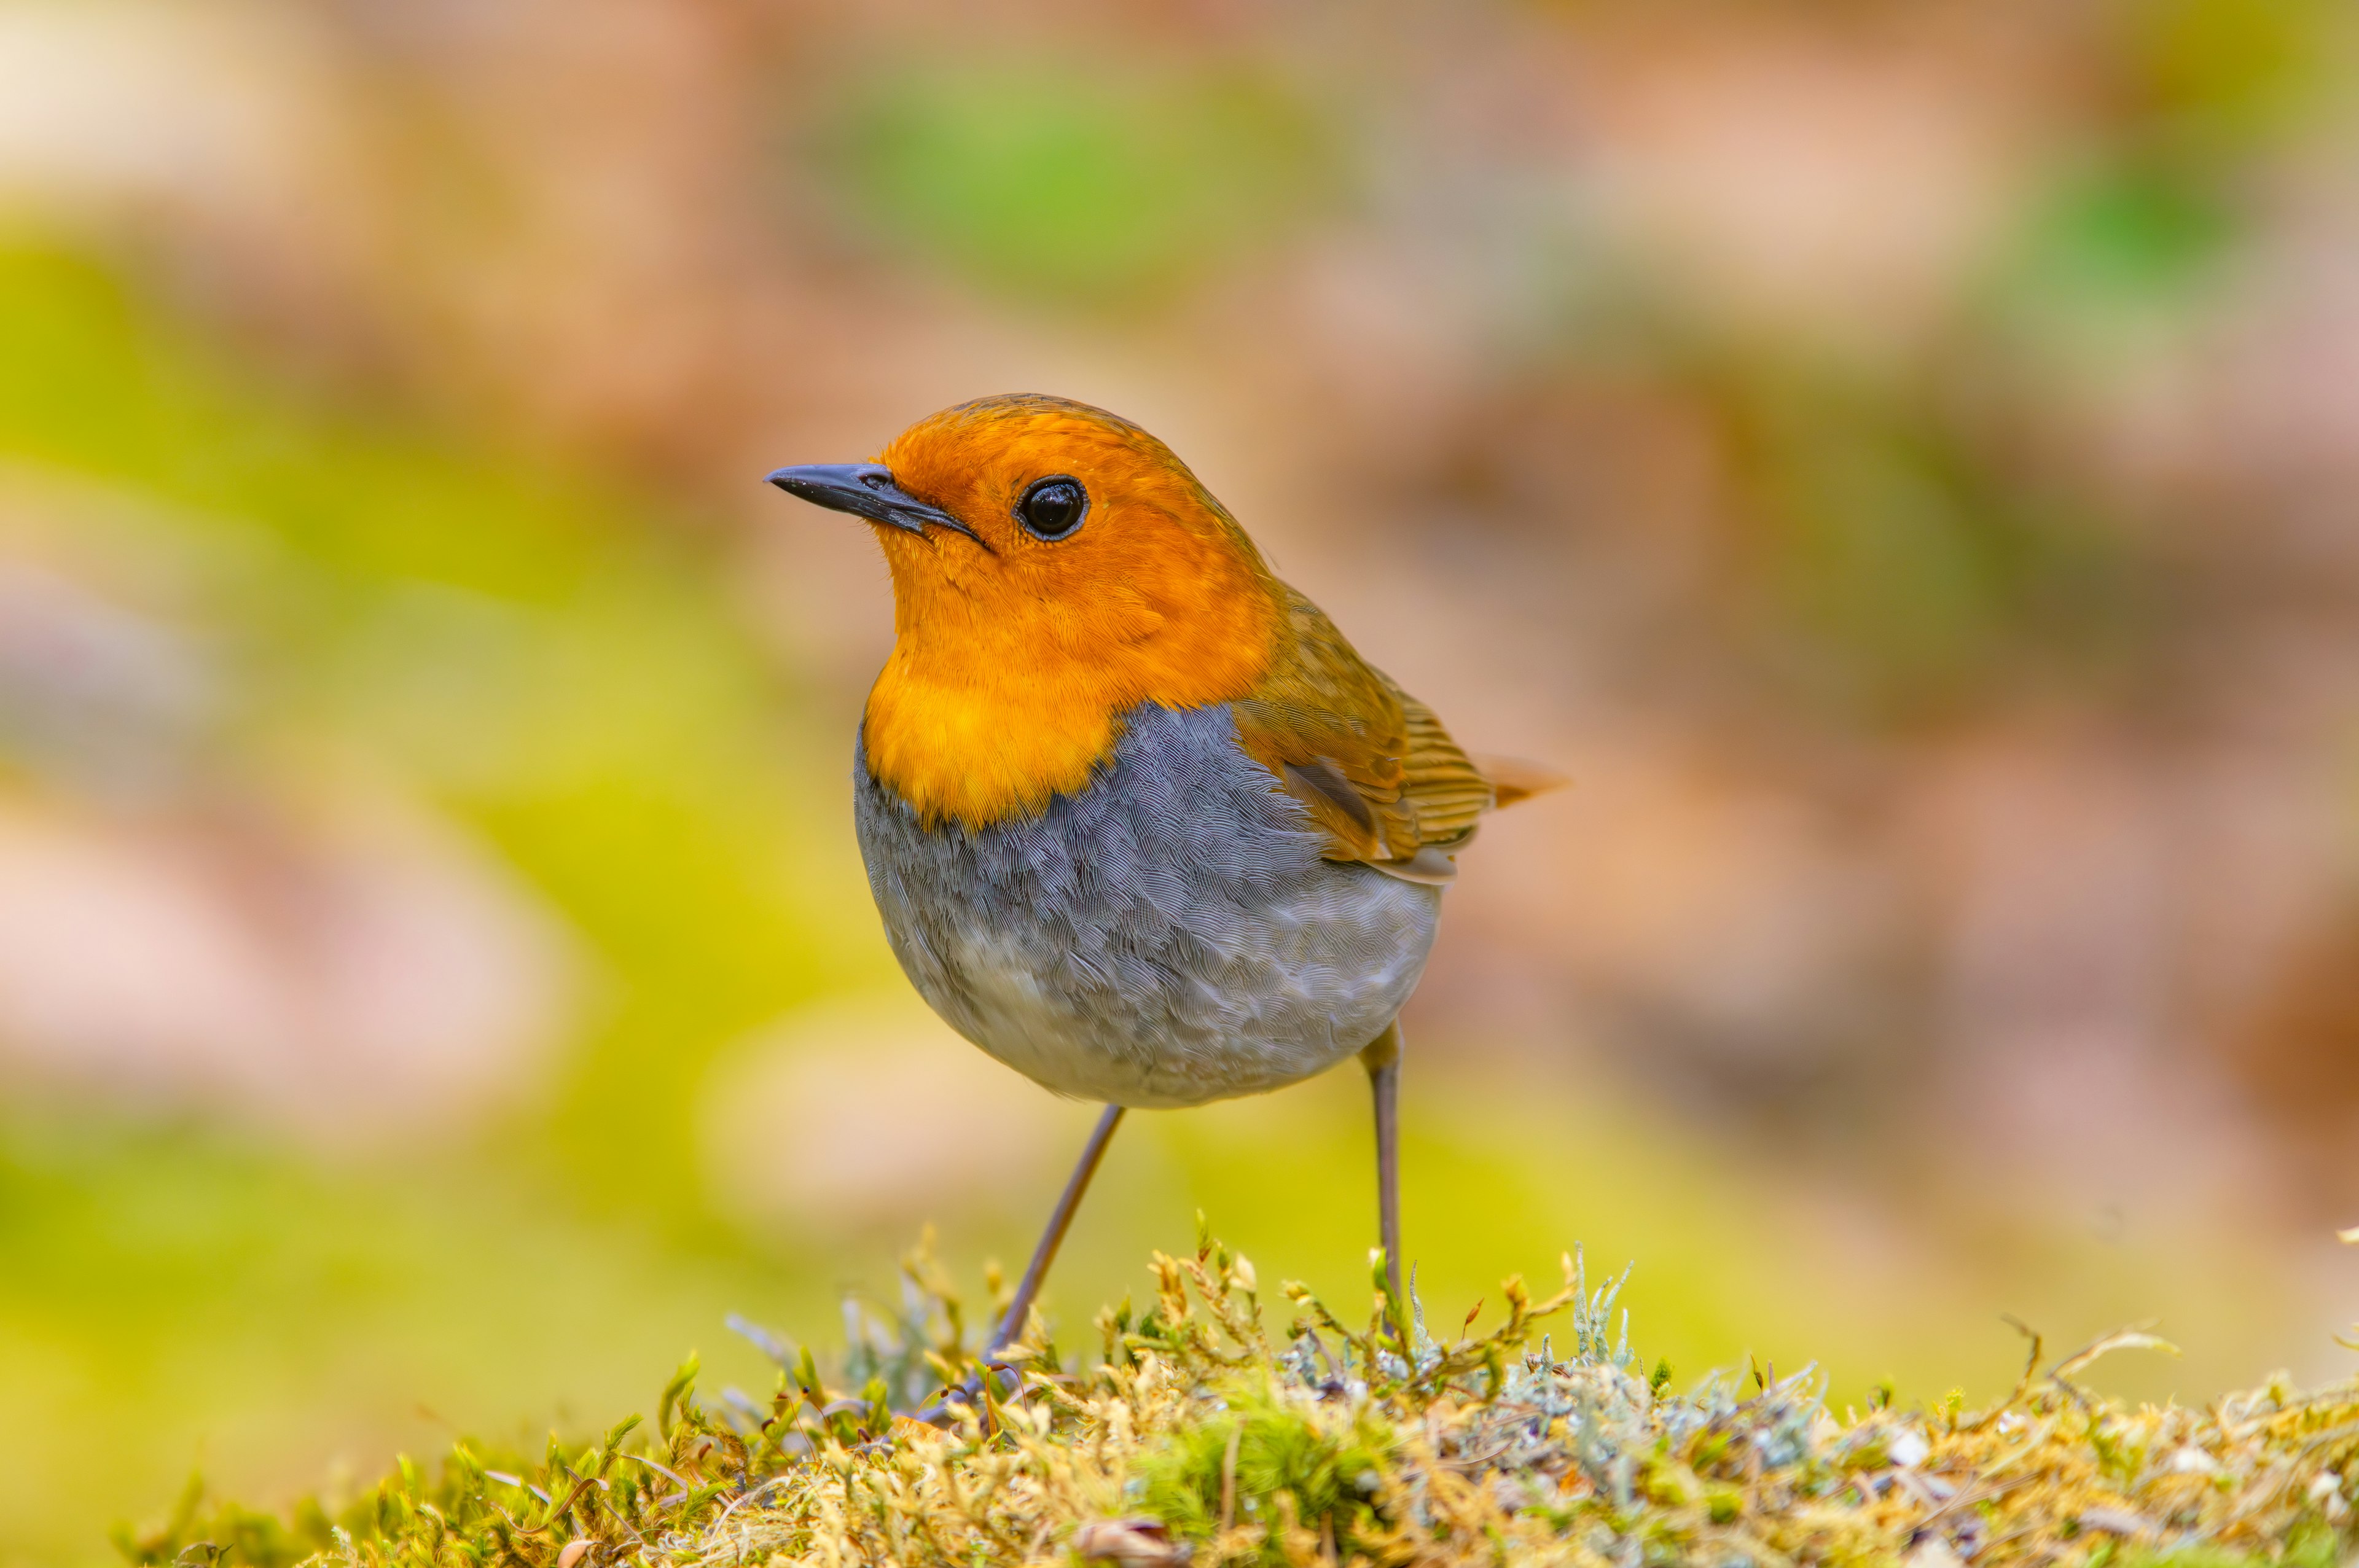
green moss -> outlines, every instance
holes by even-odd
[[[1179,1432],[1143,1458],[1132,1481],[1142,1510],[1184,1538],[1201,1541],[1238,1523],[1266,1522],[1279,1517],[1282,1498],[1295,1520],[1334,1540],[1341,1551],[1351,1551],[1375,1520],[1374,1501],[1393,1453],[1394,1434],[1364,1411],[1345,1411],[1325,1420],[1282,1399],[1273,1386],[1241,1390],[1223,1414]],[[1274,1549],[1266,1554],[1274,1562],[1284,1560]]]

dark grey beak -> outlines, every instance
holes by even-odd
[[[812,503],[924,535],[929,524],[958,532],[989,550],[989,546],[969,526],[948,513],[908,495],[897,486],[889,469],[878,464],[818,464],[780,468],[766,476],[768,482]]]

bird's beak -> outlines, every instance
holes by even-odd
[[[889,469],[878,464],[814,464],[781,468],[766,475],[767,481],[810,503],[923,535],[930,524],[962,534],[989,551],[990,546],[972,528],[950,514],[908,494],[897,486]]]

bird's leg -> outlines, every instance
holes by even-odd
[[[1397,1105],[1398,1077],[1402,1046],[1397,1019],[1360,1052],[1360,1058],[1369,1076],[1374,1098],[1381,1238],[1392,1294],[1400,1295],[1401,1282]]]
[[[1055,1207],[1010,1303],[987,1341],[980,1358],[987,1366],[1022,1333],[1042,1284],[1124,1112],[1122,1105],[1108,1105],[1096,1124]],[[980,1368],[920,1415],[927,1419],[945,1419],[951,1400],[972,1403],[980,1390],[984,1370]]]
[[[996,1355],[1022,1333],[1032,1305],[1125,1108],[1120,1105],[1108,1105],[1094,1128],[1038,1242],[1026,1271],[986,1349],[986,1357]]]

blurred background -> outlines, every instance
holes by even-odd
[[[961,1279],[1021,1258],[1089,1120],[961,1044],[912,998],[882,944],[849,830],[850,734],[891,632],[886,578],[865,531],[762,486],[777,463],[863,459],[922,414],[990,391],[1049,390],[1113,407],[1164,436],[1358,643],[1480,749],[1546,759],[1578,784],[1485,829],[1408,1024],[1408,1238],[1441,1319],[1575,1242],[1632,1280],[1636,1340],[1689,1383],[1717,1366],[1823,1364],[1837,1409],[1889,1376],[1906,1400],[2004,1390],[2022,1361],[2010,1312],[2064,1346],[2152,1316],[2186,1357],[2104,1364],[2115,1391],[2198,1400],[2269,1372],[2346,1376],[2359,1266],[2331,1237],[2359,1207],[2359,41],[2337,0],[2022,0],[1087,6],[706,0],[0,0],[0,1563],[102,1563],[110,1521],[162,1514],[188,1476],[264,1504],[473,1433],[527,1440],[641,1409],[690,1346],[718,1386],[769,1387],[732,1310],[828,1348],[842,1289],[878,1293],[928,1220]],[[1076,1326],[1209,1221],[1261,1267],[1357,1302],[1374,1213],[1363,1085],[1347,1072],[1266,1099],[1131,1119],[1050,1288],[1049,1308]]]

